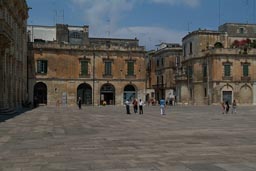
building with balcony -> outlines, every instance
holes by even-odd
[[[179,90],[179,102],[197,105],[219,103],[223,101],[229,101],[230,104],[234,100],[241,104],[256,104],[256,69],[256,25],[252,24],[231,23],[227,23],[220,26],[218,30],[219,31],[205,30],[200,29],[192,32],[185,36],[182,41],[183,51],[183,55],[181,59],[182,63],[182,67],[180,68],[176,77],[177,86]]]
[[[28,7],[25,0],[0,0],[0,88],[0,113],[15,113],[16,110],[21,107],[23,103],[27,100],[27,51],[27,34],[26,30],[28,14]]]
[[[122,105],[127,98],[130,102],[133,98],[138,98],[145,100],[146,75],[145,62],[145,52],[144,47],[139,46],[139,41],[136,39],[89,38],[89,26],[73,26],[58,24],[55,26],[28,26],[28,31],[30,35],[29,59],[29,74],[30,100],[40,104],[54,105],[57,103],[64,105],[76,105],[79,96],[82,100],[82,104],[87,105],[99,105],[105,103],[108,105]]]
[[[162,43],[159,45],[157,45],[157,49],[149,54],[148,55],[149,60],[147,61],[148,65],[148,78],[147,82],[148,88],[152,88],[154,91],[154,97],[156,101],[158,101],[163,98],[167,100],[168,101],[174,101],[176,97],[176,89],[175,76],[178,68],[177,68],[180,64],[180,57],[182,54],[182,48],[180,44],[172,43]]]

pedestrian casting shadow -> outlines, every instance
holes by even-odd
[[[33,108],[23,108],[19,110],[14,114],[1,114],[0,112],[0,123],[2,122],[6,122],[5,121],[16,117],[17,116],[18,116],[28,111],[33,110]]]

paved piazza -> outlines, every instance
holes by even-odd
[[[167,115],[163,116],[160,115],[159,107],[155,106],[145,106],[143,115],[133,114],[129,115],[125,114],[125,107],[107,106],[105,107],[83,107],[81,111],[76,108],[61,107],[58,109],[54,107],[41,107],[26,112],[13,118],[0,122],[0,171],[71,171],[75,170],[82,171],[256,171],[256,106],[248,106],[238,107],[238,114],[231,114],[223,115],[220,110],[220,106],[205,106],[201,107],[183,106],[167,107]]]

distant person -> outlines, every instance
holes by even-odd
[[[133,105],[134,113],[136,114],[138,110],[138,102],[136,98],[133,100]]]
[[[236,100],[233,100],[232,107],[232,114],[237,112],[237,105]]]
[[[56,107],[59,108],[60,104],[60,100],[57,100],[56,103]]]
[[[130,114],[130,104],[128,100],[126,100],[125,103],[126,109],[126,113],[129,114]]]
[[[225,114],[225,103],[223,101],[221,104],[222,114]]]
[[[143,104],[144,104],[142,100],[140,98],[139,103],[139,114],[143,114]]]
[[[227,114],[228,114],[230,106],[229,107],[229,102],[227,100],[225,104],[227,105],[225,105],[226,113]]]
[[[81,109],[82,101],[80,96],[78,99],[78,105],[79,109]]]
[[[162,98],[160,101],[160,111],[161,115],[165,115],[165,108],[166,104],[164,99]]]

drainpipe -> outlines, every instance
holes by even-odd
[[[95,90],[94,92],[95,86],[95,52],[93,52],[93,82],[92,86],[93,84],[92,91],[93,91],[92,96],[92,105],[94,106],[95,103],[94,102]]]
[[[210,68],[209,64],[210,66],[209,61],[209,56],[207,56],[207,86],[208,100],[208,105],[212,104],[211,103],[211,99],[210,86]]]

